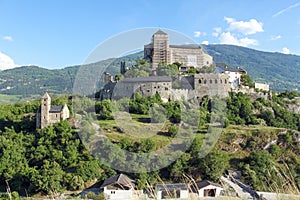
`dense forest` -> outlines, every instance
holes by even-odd
[[[93,130],[88,126],[79,133],[74,124],[77,112],[90,117],[99,124],[107,138],[121,149],[141,154],[157,150],[166,144],[179,133],[178,128],[181,121],[186,120],[184,110],[189,104],[185,102],[173,101],[163,102],[158,94],[152,97],[143,97],[137,93],[133,99],[122,99],[116,102],[111,102],[110,100],[98,101],[92,100],[86,97],[62,95],[53,99],[52,104],[57,105],[67,104],[71,110],[72,118],[41,130],[35,128],[35,113],[41,103],[37,101],[0,105],[0,191],[7,192],[7,185],[15,195],[29,196],[51,194],[57,194],[67,190],[79,191],[96,183],[100,183],[110,176],[122,172],[110,167],[110,163],[105,163],[93,156],[85,143],[94,139]],[[198,156],[210,123],[214,115],[212,108],[219,106],[212,99],[205,97],[199,102],[198,123],[192,122],[196,127],[192,143],[184,154],[170,165],[154,172],[133,173],[128,175],[137,181],[137,188],[142,189],[157,183],[180,182],[186,181],[186,177],[196,180],[207,179],[217,182],[226,169],[237,169],[242,171],[243,181],[260,191],[293,192],[299,192],[300,178],[300,147],[299,143],[300,115],[293,112],[289,109],[289,104],[295,104],[299,94],[295,92],[272,93],[272,100],[267,100],[262,98],[252,99],[249,95],[241,93],[231,93],[226,100],[226,114],[223,119],[223,132],[213,150],[203,158]],[[129,135],[114,123],[114,109],[124,110],[126,104],[132,117],[139,125],[154,124],[167,121],[162,131],[148,138],[135,138]],[[117,151],[109,151],[106,156],[124,164],[128,158]],[[105,153],[105,141],[100,141],[104,151]],[[164,114],[159,113],[159,109],[164,109]],[[84,122],[89,124],[89,118]]]

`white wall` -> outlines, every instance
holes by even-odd
[[[106,188],[108,187],[104,187],[104,193],[107,198],[108,196],[108,199],[113,200],[131,200],[132,198],[132,193],[133,193],[132,189],[128,190],[110,190]]]
[[[260,89],[265,91],[269,91],[269,84],[257,83],[255,83],[255,89]]]
[[[188,190],[180,190],[180,198],[184,198],[185,199],[189,197],[189,193]]]

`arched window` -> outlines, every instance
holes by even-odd
[[[199,84],[203,83],[202,82],[200,78],[199,80]]]
[[[204,84],[208,83],[207,82],[206,78],[204,81]]]
[[[212,80],[210,80],[210,84],[212,84]]]
[[[227,84],[227,79],[225,79],[225,84]]]
[[[220,83],[222,84],[222,79],[220,79]]]
[[[216,78],[215,80],[215,84],[219,83],[218,82]]]

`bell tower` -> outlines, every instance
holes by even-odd
[[[51,98],[47,92],[42,96],[41,101],[41,129],[48,126],[50,122],[50,118],[49,114],[51,106]]]

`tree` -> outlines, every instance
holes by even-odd
[[[228,154],[225,153],[219,150],[214,150],[214,151],[210,153],[206,156],[203,158],[199,160],[199,169],[201,169],[203,178],[217,182],[222,175],[225,170],[229,164],[229,159]]]
[[[63,180],[64,172],[60,166],[57,162],[53,161],[44,160],[42,167],[38,170],[36,169],[32,169],[30,178],[32,183],[33,183],[36,190],[38,191],[42,191],[46,193],[57,194],[55,193],[59,192],[63,190],[62,182]]]
[[[177,65],[175,64],[171,64],[167,65],[163,63],[160,63],[158,66],[157,70],[157,74],[160,76],[167,76],[174,77],[178,75],[179,74],[179,70]]]
[[[109,120],[113,119],[112,110],[112,108],[110,100],[102,100],[104,101],[96,102],[95,105],[95,110],[99,117],[99,119],[105,120]]]
[[[254,85],[254,84],[252,80],[249,75],[245,74],[243,74],[242,76],[241,74],[241,79],[240,79],[242,84],[245,86],[249,86],[250,88],[255,86]]]

